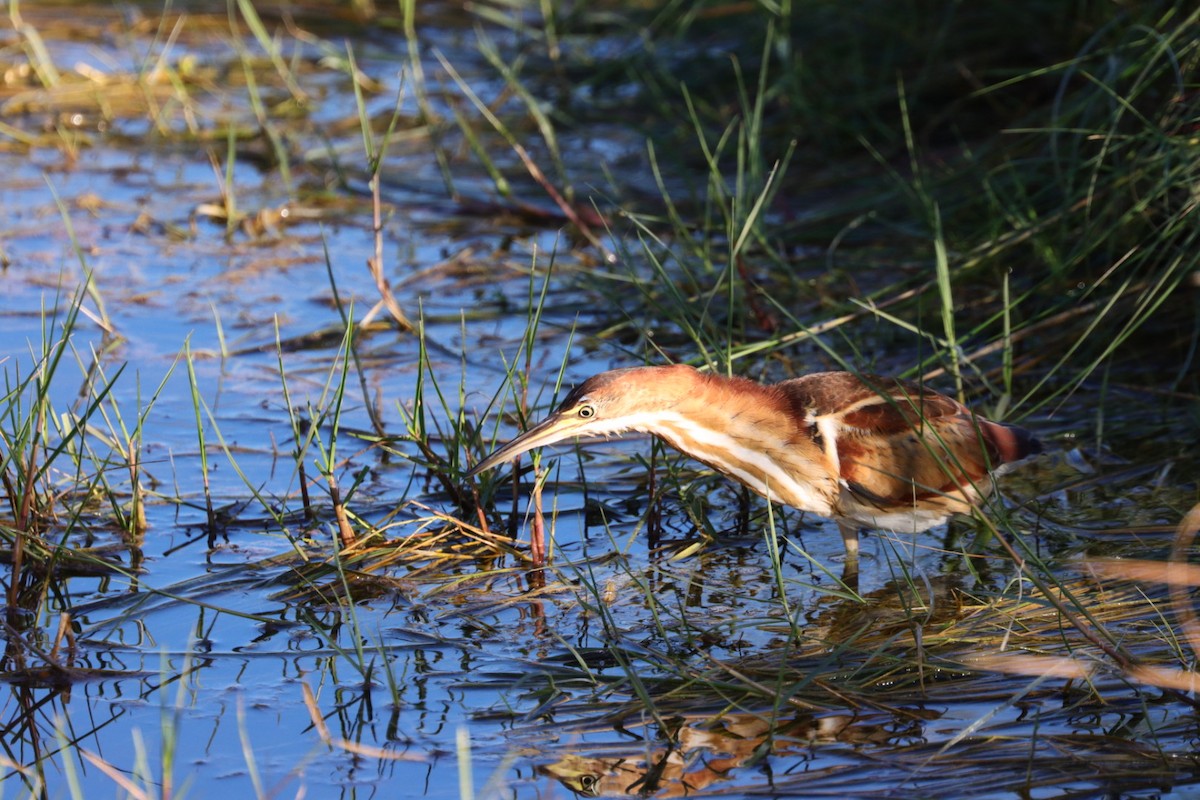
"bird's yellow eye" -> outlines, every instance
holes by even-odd
[[[578,416],[582,418],[590,418],[595,415],[595,411],[593,407],[589,405],[582,405],[577,412]]]

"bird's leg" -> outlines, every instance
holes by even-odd
[[[857,527],[843,521],[839,521],[838,525],[841,533],[846,554],[843,568],[842,583],[848,588],[854,591],[858,590],[859,556],[859,532]]]
[[[749,526],[751,506],[750,491],[747,487],[741,486],[739,494],[737,531],[739,536],[747,536],[749,533]]]
[[[647,492],[649,500],[646,517],[646,528],[649,540],[649,545],[652,550],[656,548],[662,535],[661,508],[661,500],[657,494],[656,465],[659,447],[656,439],[651,447]]]
[[[961,521],[953,518],[949,521],[946,552],[960,552],[967,569],[981,582],[985,582],[990,572],[991,560],[989,554],[989,546],[1006,536],[1003,529],[989,524],[977,525],[973,536],[968,544],[959,549],[954,545],[960,540],[959,533],[964,530]]]
[[[857,527],[844,521],[839,521],[838,524],[846,553],[846,564],[853,563],[857,565],[859,549],[859,531]]]

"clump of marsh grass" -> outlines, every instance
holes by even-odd
[[[145,526],[140,451],[141,424],[154,401],[153,396],[132,429],[127,426],[110,394],[122,370],[107,375],[96,352],[87,357],[75,350],[73,341],[87,292],[81,288],[63,310],[44,310],[42,340],[30,350],[29,359],[15,358],[4,367],[5,390],[0,399],[0,491],[11,516],[1,529],[11,548],[7,555],[12,567],[7,600],[12,610],[24,607],[18,599],[26,594],[35,573],[41,581],[65,564],[92,562],[96,568],[105,569],[105,560],[87,556],[88,548],[79,548],[76,537],[86,541],[97,503],[108,505],[118,529],[125,532],[132,548]],[[59,406],[63,384],[68,380],[72,354],[83,376],[79,401],[66,409]],[[123,473],[129,481],[118,483],[114,476]]]

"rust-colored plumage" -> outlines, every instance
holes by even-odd
[[[1004,466],[1040,451],[1039,442],[1023,429],[984,419],[954,400],[908,381],[842,372],[817,373],[771,385],[702,373],[685,365],[620,369],[596,375],[574,389],[548,418],[488,456],[470,471],[471,476],[534,448],[574,437],[609,436],[631,431],[650,433],[769,499],[837,520],[850,558],[855,558],[860,526],[917,533],[943,521],[952,513],[966,513],[992,490],[992,475]]]

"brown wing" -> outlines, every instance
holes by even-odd
[[[777,385],[791,404],[796,418],[808,420],[814,440],[828,452],[835,453],[842,481],[862,500],[882,509],[909,508],[918,504],[944,505],[955,510],[964,510],[965,502],[988,492],[987,474],[1001,465],[1036,452],[1036,441],[1027,432],[980,418],[955,400],[914,383],[870,375],[857,376],[846,372],[828,372],[793,379]]]

